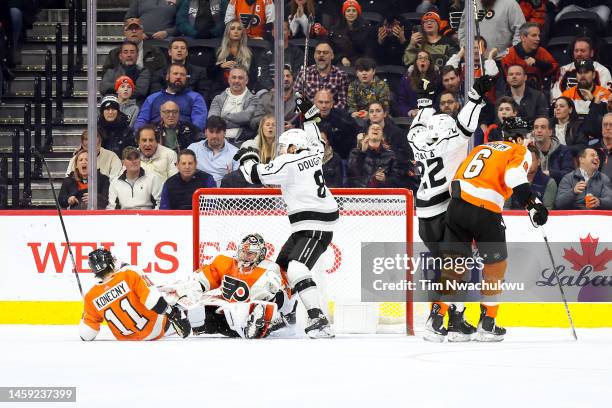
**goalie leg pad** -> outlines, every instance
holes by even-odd
[[[484,264],[483,274],[483,278],[486,283],[499,285],[503,282],[506,269],[507,265],[507,260],[502,260],[504,261],[494,263]],[[494,290],[496,289],[482,288],[481,293],[485,296],[490,296],[497,295],[502,293],[502,289]]]

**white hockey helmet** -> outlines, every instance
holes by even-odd
[[[295,128],[284,131],[279,138],[279,148],[281,151],[288,149],[291,145],[295,146],[296,150],[304,150],[309,148],[310,142],[306,132],[303,129]]]
[[[240,267],[254,267],[264,260],[267,254],[267,250],[265,241],[261,235],[256,233],[245,235],[241,241],[236,254],[237,259]]]
[[[432,116],[431,116],[427,122],[427,135],[428,143],[432,143],[440,139],[447,138],[458,134],[457,127],[455,120],[449,115],[445,114],[437,114]]]

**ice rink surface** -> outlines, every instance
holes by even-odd
[[[331,340],[313,340],[299,336],[283,339],[250,340],[203,337],[192,337],[187,340],[171,337],[155,342],[116,342],[104,326],[98,341],[86,343],[79,340],[77,326],[6,326],[0,326],[0,386],[77,386],[77,403],[52,403],[51,407],[202,407],[469,407],[570,407],[574,408],[610,406],[610,392],[612,385],[612,329],[578,329],[579,342],[575,342],[568,329],[541,329],[509,328],[507,338],[501,343],[434,344],[425,342],[420,338],[397,335],[341,335]],[[41,403],[0,403],[0,406],[41,407]]]

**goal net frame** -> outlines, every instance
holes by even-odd
[[[200,214],[208,212],[227,217],[233,215],[232,210],[214,210],[202,211],[200,207],[201,200],[212,200],[226,198],[230,200],[234,199],[260,197],[264,200],[282,196],[280,188],[202,188],[195,191],[192,198],[193,238],[193,265],[194,271],[201,266],[203,254],[202,242],[207,243],[208,239],[201,239],[202,235],[201,229],[202,223],[200,217],[211,216]],[[406,222],[405,241],[407,246],[406,250],[408,255],[412,256],[414,206],[412,193],[409,189],[393,188],[332,188],[331,191],[335,198],[342,197],[377,197],[381,199],[385,197],[395,197],[401,200],[405,200],[405,206],[402,210],[406,216]],[[406,289],[404,302],[380,302],[388,304],[403,303],[402,308],[405,314],[405,330],[407,335],[414,335],[414,305],[411,291]],[[270,211],[258,209],[246,209],[242,208],[234,210],[236,216],[266,215],[283,216],[289,226],[285,210],[277,209]],[[372,211],[374,215],[383,216],[385,211],[374,208],[366,210],[344,210],[340,204],[340,217],[347,216],[371,216]],[[413,277],[407,269],[405,278],[411,281]],[[397,233],[391,241],[398,242]],[[289,236],[279,238],[284,242]],[[382,243],[385,239],[377,239]],[[232,231],[227,231],[228,237]],[[238,237],[231,237],[235,241]],[[251,231],[260,233],[263,231]],[[353,255],[359,257],[359,253]]]

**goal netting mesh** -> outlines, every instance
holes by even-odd
[[[334,236],[330,246],[317,263],[313,274],[327,301],[332,320],[335,306],[339,304],[360,304],[361,298],[361,258],[361,243],[376,242],[412,242],[412,198],[410,192],[400,189],[332,189],[332,193],[339,205],[340,219],[334,228]],[[194,195],[193,205],[194,247],[194,268],[210,262],[221,251],[235,251],[242,237],[249,233],[260,233],[267,243],[269,259],[275,260],[279,250],[291,233],[286,208],[279,189],[200,189]],[[378,322],[381,332],[389,331],[393,332],[404,331],[412,333],[413,306],[408,293],[404,302],[382,302],[378,304]]]

